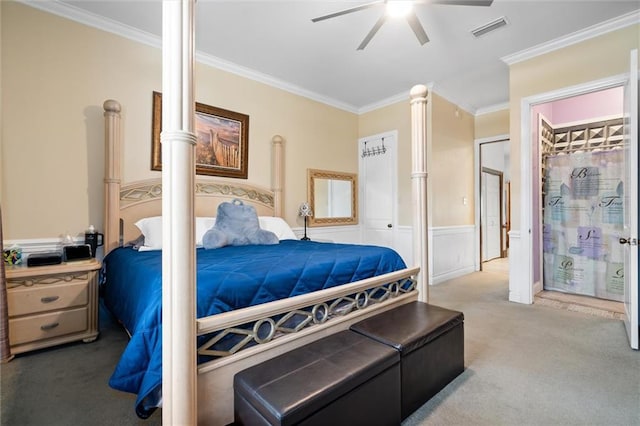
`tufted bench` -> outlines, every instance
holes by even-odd
[[[400,384],[399,353],[394,349],[351,331],[345,330],[298,348],[238,373],[234,377],[234,409],[235,425],[291,425],[295,424],[314,425],[400,425]]]
[[[441,390],[456,377],[464,371],[464,317],[462,313],[422,302],[412,302],[353,324],[350,329],[396,349],[401,354],[401,400],[403,420]]]

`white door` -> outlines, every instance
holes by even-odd
[[[396,178],[396,132],[390,132],[359,139],[360,171],[359,181],[360,191],[360,210],[363,226],[362,243],[390,247],[394,248],[394,231],[396,212],[395,192]]]
[[[483,234],[483,262],[501,257],[501,202],[500,175],[489,173],[483,170],[482,177],[482,192],[481,196],[482,202],[482,215],[481,219]]]
[[[624,253],[624,262],[625,268],[624,272],[625,324],[630,344],[633,349],[639,349],[638,298],[638,247],[637,243],[638,235],[638,50],[632,50],[630,58],[630,72],[629,79],[624,89],[624,96],[625,142],[625,176],[624,219],[623,234],[619,242],[625,246]]]

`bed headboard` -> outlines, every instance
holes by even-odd
[[[117,101],[109,100],[104,102],[105,130],[105,207],[104,240],[105,254],[124,243],[137,238],[141,233],[134,223],[143,217],[160,216],[162,211],[162,187],[161,178],[133,182],[125,184],[121,183],[121,140],[120,117],[121,106]],[[226,180],[195,178],[195,214],[199,217],[210,217],[216,215],[218,205],[223,202],[238,199],[255,207],[259,216],[281,216],[283,209],[283,138],[277,135],[272,138],[272,190],[244,182],[238,183]]]

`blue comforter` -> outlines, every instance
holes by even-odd
[[[213,250],[197,249],[197,317],[202,317],[320,290],[405,268],[405,264],[399,255],[391,249],[371,246],[321,243],[310,241],[282,240],[278,245],[227,247]],[[120,248],[111,252],[104,260],[105,282],[103,286],[104,299],[107,306],[129,331],[131,338],[109,382],[113,388],[137,394],[136,411],[140,417],[148,417],[160,402],[162,375],[162,323],[161,312],[162,300],[162,256],[160,251],[139,252],[129,248]]]

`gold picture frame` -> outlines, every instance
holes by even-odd
[[[247,179],[248,171],[248,150],[249,116],[244,114],[199,103],[196,103],[195,124],[195,132],[197,137],[196,148],[196,174]],[[160,137],[162,126],[162,93],[153,91],[152,143],[151,170],[162,171],[162,159]]]

